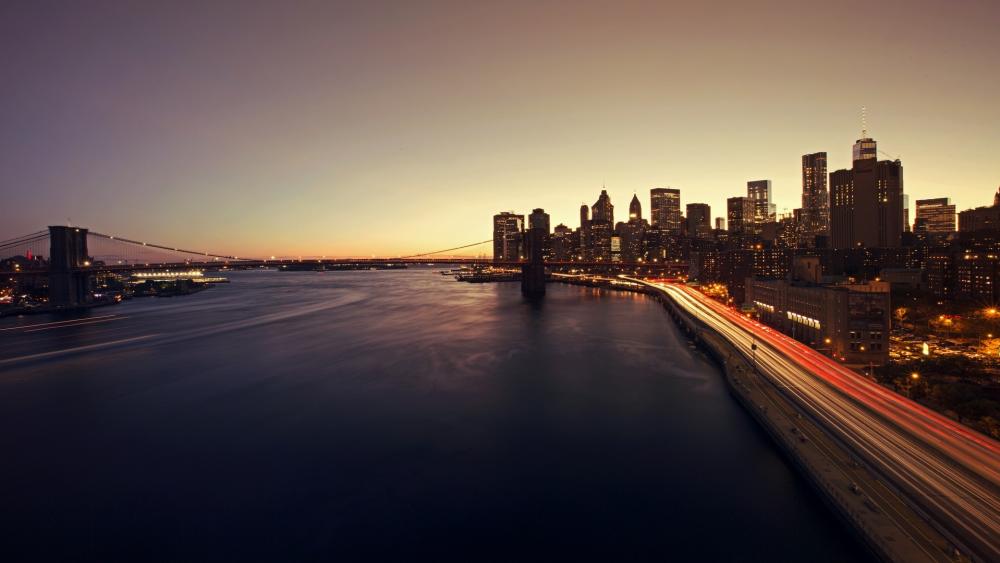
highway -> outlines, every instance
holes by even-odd
[[[1000,443],[884,388],[807,346],[761,324],[755,322],[685,285],[670,283],[655,283],[629,278],[664,292],[685,311],[719,333],[750,359],[755,355],[757,369],[833,435],[908,497],[940,528],[955,539],[978,560],[1000,561]],[[756,354],[751,351],[754,341],[757,345]]]

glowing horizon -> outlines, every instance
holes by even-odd
[[[860,107],[868,107],[868,129],[886,158],[901,157],[911,214],[917,199],[950,197],[959,210],[990,204],[1000,181],[999,74],[995,69],[1000,8],[996,3],[909,2],[903,8],[883,4],[778,2],[749,7],[737,2],[693,5],[573,3],[479,5],[445,2],[262,7],[245,5],[104,7],[19,5],[0,8],[1,68],[8,79],[0,112],[6,125],[0,133],[1,239],[69,221],[102,232],[237,256],[399,256],[444,249],[490,238],[494,213],[544,208],[556,224],[577,227],[580,202],[592,205],[604,184],[621,219],[636,192],[648,217],[650,187],[679,187],[683,203],[709,203],[713,218],[725,215],[725,198],[745,194],[747,180],[771,179],[779,212],[801,206],[800,156],[827,151],[829,171],[850,166],[850,147],[861,134]],[[488,243],[462,255],[492,252]]]

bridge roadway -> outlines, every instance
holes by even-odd
[[[629,278],[663,292],[682,308],[724,337],[749,359],[755,356],[758,369],[828,431],[903,493],[943,533],[979,560],[1000,562],[1000,444],[920,405],[882,387],[810,348],[747,318],[687,286],[673,283],[655,283]],[[756,342],[758,346],[755,354],[750,347]]]

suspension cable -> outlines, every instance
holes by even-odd
[[[90,231],[89,234],[104,238],[110,240],[115,240],[134,245],[186,254],[230,260],[253,260],[248,258],[240,259],[234,256],[214,254],[206,252],[195,251],[166,246],[138,241]]]
[[[405,256],[399,257],[405,259],[408,258],[414,258],[433,255],[472,247],[492,242],[494,240],[492,239],[487,240],[452,248],[430,252]]]

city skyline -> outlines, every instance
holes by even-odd
[[[1,217],[7,236],[65,222],[217,252],[246,255],[400,255],[435,250],[489,238],[489,218],[502,209],[523,213],[544,207],[554,224],[575,225],[580,201],[590,203],[602,184],[620,207],[637,193],[646,208],[651,187],[679,187],[682,210],[688,203],[707,203],[719,218],[729,197],[744,195],[747,180],[770,179],[778,213],[801,206],[801,155],[826,151],[829,171],[851,168],[851,146],[861,135],[860,107],[868,106],[868,130],[888,159],[900,156],[906,168],[906,195],[913,201],[950,196],[958,211],[989,204],[1000,180],[1000,136],[992,126],[1000,117],[991,95],[1000,89],[1000,78],[991,69],[1000,41],[992,32],[1000,16],[995,4],[925,2],[906,10],[850,3],[803,13],[780,3],[756,10],[730,5],[721,19],[711,7],[632,6],[612,13],[596,5],[475,7],[442,4],[422,10],[407,5],[302,7],[277,11],[243,6],[235,19],[222,3],[193,16],[184,9],[4,7],[4,72],[12,78],[1,113],[8,126],[0,136],[0,180],[9,194]],[[815,79],[805,84],[783,68],[799,68],[811,61]],[[878,49],[868,46],[873,21],[892,21],[894,25],[875,28]]]

